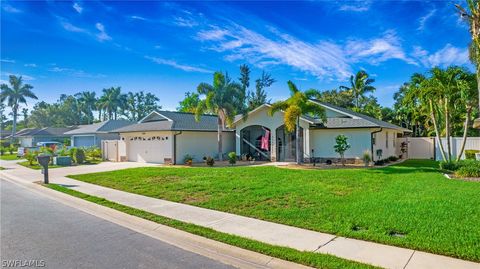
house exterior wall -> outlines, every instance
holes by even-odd
[[[276,143],[277,139],[276,134],[276,129],[284,124],[284,112],[277,112],[272,116],[268,115],[268,107],[263,107],[254,112],[249,115],[246,120],[241,120],[236,123],[235,128],[235,138],[236,152],[239,157],[241,153],[241,131],[246,127],[254,125],[258,125],[263,126],[271,130],[271,134],[270,146],[271,152],[271,160],[276,162],[277,156],[276,157],[277,150]],[[309,143],[307,143],[309,134],[308,135],[309,124],[301,119],[300,125],[303,129],[304,133],[304,154],[306,158],[309,151],[308,152]]]
[[[311,149],[314,149],[314,156],[317,158],[340,158],[339,154],[334,150],[335,140],[336,137],[341,134],[347,136],[348,142],[351,146],[351,148],[345,152],[345,158],[351,158],[360,159],[362,156],[365,150],[371,151],[371,135],[372,129],[368,128],[359,128],[353,129],[314,129],[310,130],[310,143],[311,145],[309,153],[311,154]]]
[[[19,142],[21,147],[32,147],[33,145],[33,137],[19,137]]]
[[[387,129],[383,128],[381,132],[377,133],[374,134],[375,138],[375,143],[373,146],[373,160],[383,159],[387,158],[391,156],[397,156],[397,149],[396,151],[397,146],[396,143],[397,143],[396,139],[398,131],[393,129]],[[380,156],[377,155],[377,150],[379,149],[383,150],[382,151],[382,155]],[[375,129],[379,131],[379,128]],[[387,138],[388,135],[388,140]],[[388,142],[388,147],[387,145]]]
[[[188,131],[184,131],[176,136],[176,164],[183,164],[183,160],[186,154],[188,154],[194,157],[194,162],[202,162],[204,156],[209,156],[214,157],[218,156],[217,132],[208,132]],[[227,154],[230,152],[235,151],[235,132],[223,132],[222,137],[222,141],[223,153]]]

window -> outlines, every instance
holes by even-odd
[[[393,147],[396,147],[396,140],[397,136],[396,138],[396,133],[394,133],[393,136]]]
[[[372,137],[372,145],[376,145],[376,133],[374,133]]]
[[[386,141],[385,139],[386,143],[386,148],[388,148],[389,144],[389,134],[390,133],[386,132]]]

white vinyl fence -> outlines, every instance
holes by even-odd
[[[442,160],[440,148],[435,137],[404,137],[402,138],[397,138],[397,153],[400,155],[401,150],[400,149],[402,142],[407,142],[407,149],[406,158],[413,159],[429,159]],[[459,153],[461,149],[462,137],[452,137],[451,139],[452,159],[455,159]],[[480,137],[468,137],[465,146],[465,150],[480,150]],[[447,142],[446,138],[441,138],[444,148],[447,154]],[[465,159],[465,154],[463,152],[462,159]]]

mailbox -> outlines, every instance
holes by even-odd
[[[50,156],[46,155],[41,155],[37,157],[37,159],[38,163],[43,167],[44,181],[45,184],[47,184],[49,183],[48,178],[48,165],[50,162]]]

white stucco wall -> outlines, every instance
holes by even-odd
[[[376,152],[378,149],[382,149],[382,154],[381,158],[383,159],[387,158],[391,156],[397,156],[396,147],[396,138],[398,131],[397,131],[393,129],[381,129],[383,130],[379,133],[375,134],[376,138],[376,142],[373,146],[373,150],[374,160],[378,160],[380,156],[377,156]],[[387,144],[387,132],[388,134],[388,147]]]
[[[204,156],[210,156],[214,157],[218,155],[217,132],[197,132],[183,131],[182,133],[176,136],[176,164],[183,164],[183,159],[186,154],[193,156],[195,162],[202,162]],[[223,154],[235,151],[235,136],[234,132],[223,132],[222,139]]]
[[[361,158],[365,150],[371,151],[371,128],[359,128],[357,129],[314,129],[310,130],[310,140],[311,148],[313,148],[315,157],[340,158],[339,154],[335,152],[334,147],[335,143],[335,139],[338,135],[342,134],[348,137],[348,142],[351,146],[351,148],[345,152],[345,158]]]

